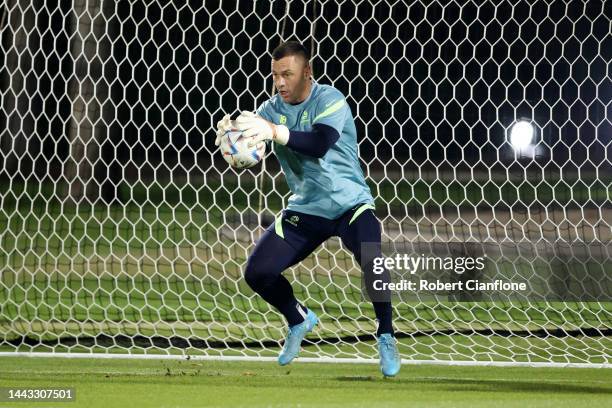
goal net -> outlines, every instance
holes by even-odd
[[[273,155],[252,170],[236,171],[225,164],[214,145],[214,124],[225,114],[254,108],[271,96],[270,51],[283,40],[298,39],[312,49],[314,78],[339,89],[347,98],[357,125],[361,164],[376,201],[376,213],[382,224],[385,256],[486,257],[485,269],[461,276],[482,282],[525,282],[527,290],[409,291],[394,294],[395,327],[403,361],[463,364],[564,364],[610,366],[612,345],[611,265],[612,167],[610,4],[605,2],[497,1],[404,2],[362,1],[181,2],[82,0],[67,2],[5,0],[0,9],[0,352],[4,355],[172,356],[202,358],[275,358],[286,331],[284,319],[249,288],[242,277],[245,261],[264,228],[280,213],[290,193]],[[375,315],[361,288],[361,268],[335,237],[286,273],[299,299],[320,316],[321,324],[304,345],[301,357],[338,361],[376,361]],[[457,276],[429,270],[412,276],[431,280]]]

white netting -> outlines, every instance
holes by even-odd
[[[240,173],[228,168],[214,148],[213,124],[226,112],[255,108],[270,95],[270,51],[281,39],[298,38],[312,47],[315,78],[343,91],[356,118],[362,162],[383,224],[383,241],[408,246],[426,242],[485,242],[498,245],[496,263],[507,276],[538,280],[543,295],[573,296],[572,301],[535,301],[531,300],[460,302],[411,299],[394,303],[402,358],[417,360],[610,364],[612,307],[610,303],[611,175],[610,62],[611,58],[610,6],[604,2],[499,1],[463,2],[306,1],[302,2],[181,2],[81,0],[58,2],[6,0],[1,7],[0,123],[0,352],[87,352],[275,357],[285,330],[282,318],[249,289],[241,277],[243,265],[256,237],[281,209],[289,193],[274,158],[267,158],[266,167]],[[301,355],[308,357],[375,358],[373,310],[361,297],[359,268],[334,238],[301,264],[286,272],[300,299],[319,314],[323,323]],[[551,257],[503,257],[498,244],[518,242],[572,247]],[[509,127],[524,119],[536,128],[534,145],[519,151],[508,142]],[[571,250],[578,242],[586,252],[576,255]]]

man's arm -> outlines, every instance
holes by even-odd
[[[311,132],[301,132],[291,131],[287,146],[298,152],[317,158],[322,158],[327,152],[339,139],[342,131],[345,125],[346,115],[349,114],[349,108],[343,95],[336,89],[328,90],[320,97],[313,115],[314,117]]]
[[[295,151],[310,156],[318,158],[322,158],[334,143],[338,140],[340,136],[337,130],[331,126],[324,124],[314,124],[312,131],[305,132],[299,131],[290,131],[285,125],[277,125],[267,120],[248,111],[243,111],[236,121],[238,128],[244,131],[244,136],[252,139],[248,144],[249,147],[253,147],[262,141],[269,140],[287,146]]]
[[[265,140],[271,140],[276,143],[287,146],[293,150],[317,158],[322,158],[330,148],[339,138],[350,110],[342,93],[335,89],[331,89],[321,96],[317,104],[317,108],[314,112],[314,118],[311,132],[290,131],[285,125],[277,125],[261,117],[262,109],[258,109],[259,116],[249,111],[243,111],[236,121],[238,128],[244,131],[244,136],[252,138],[248,146],[254,146]]]
[[[340,136],[336,129],[330,126],[323,124],[314,124],[312,127],[312,131],[305,132],[299,131],[289,131],[289,138],[286,146],[297,152],[317,158],[322,158],[332,146],[336,143]]]

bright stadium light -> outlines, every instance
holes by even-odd
[[[525,121],[517,121],[512,127],[510,133],[509,141],[515,151],[524,151],[528,149],[532,144],[534,139],[535,134],[535,130],[533,126],[529,122]]]

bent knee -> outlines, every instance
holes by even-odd
[[[244,274],[245,282],[254,290],[265,286],[274,282],[279,272],[276,271],[275,268],[271,267],[265,262],[260,262],[257,257],[250,256],[248,259]]]

